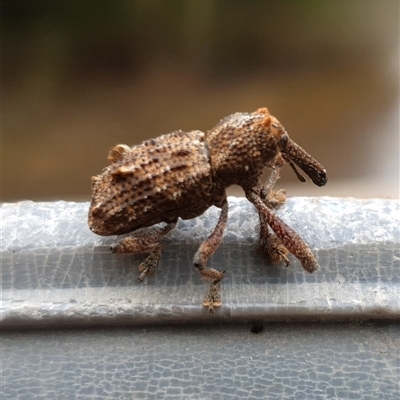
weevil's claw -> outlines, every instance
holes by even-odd
[[[137,279],[138,282],[142,283],[144,280],[147,274],[147,271],[144,271],[144,273],[143,271]]]
[[[282,262],[284,262],[286,267],[289,267],[290,263],[290,262],[287,256],[288,252],[286,248],[285,247],[286,253],[286,255],[284,251],[283,253],[280,249],[277,249],[277,251],[279,254]]]

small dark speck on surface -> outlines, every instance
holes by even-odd
[[[255,334],[261,333],[264,329],[263,325],[261,324],[256,324],[251,328],[251,332]]]

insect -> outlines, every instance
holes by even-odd
[[[326,169],[290,138],[281,123],[269,113],[268,108],[261,108],[252,113],[235,113],[223,119],[206,134],[197,130],[188,132],[178,131],[145,141],[141,144],[131,147],[121,144],[111,150],[108,157],[111,164],[99,175],[92,178],[93,193],[88,216],[88,223],[91,230],[98,235],[120,235],[165,222],[163,227],[140,235],[125,237],[112,250],[118,253],[147,253],[147,257],[139,266],[139,282],[147,276],[153,276],[161,255],[161,239],[176,226],[178,218],[189,219],[199,216],[213,205],[221,209],[218,221],[213,231],[195,253],[193,263],[203,277],[210,282],[210,288],[202,304],[211,312],[222,304],[220,284],[226,272],[207,267],[207,262],[221,242],[228,215],[227,188],[234,184],[242,186],[246,197],[258,210],[260,221],[260,246],[273,263],[289,262],[287,256],[289,252],[299,259],[304,269],[311,273],[318,268],[317,261],[308,246],[296,232],[274,214],[273,210],[285,202],[285,194],[283,190],[276,192],[272,189],[284,164],[288,163],[301,181],[306,181],[297,170],[295,164],[309,176],[316,185],[323,186],[327,183]],[[273,170],[265,185],[259,180],[266,166]]]

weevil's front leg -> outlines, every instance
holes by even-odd
[[[176,220],[168,224],[161,229],[157,231],[145,234],[141,236],[133,236],[124,238],[114,247],[112,247],[113,252],[118,253],[131,253],[133,254],[150,253],[149,255],[139,266],[140,275],[138,279],[141,283],[146,276],[153,277],[161,255],[162,246],[160,242],[163,237],[173,229],[177,223],[177,218]]]
[[[270,176],[264,185],[260,189],[260,196],[263,201],[269,208],[273,209],[277,209],[285,203],[286,199],[286,193],[284,189],[281,189],[275,192],[273,188],[276,182],[280,177],[280,166],[274,166]]]
[[[249,201],[253,203],[262,217],[272,229],[282,243],[295,257],[299,259],[304,269],[312,274],[318,267],[317,261],[308,246],[296,232],[280,219],[276,216],[273,213],[264,203],[259,196],[254,191],[250,190],[246,192],[246,196]]]
[[[282,244],[281,240],[272,232],[271,232],[267,221],[264,217],[264,213],[259,211],[260,228],[259,229],[259,244],[262,252],[264,256],[274,264],[279,264],[283,261],[288,267],[289,263],[289,260],[287,256],[289,252],[286,247]]]
[[[273,188],[276,182],[280,177],[280,169],[287,163],[284,159],[281,154],[278,154],[267,166],[273,169],[270,176],[263,186],[257,184],[257,188],[252,188],[252,190],[256,189],[256,192],[260,194],[260,196],[263,201],[268,207],[272,209],[276,209],[283,205],[286,200],[286,193],[284,189],[281,189],[275,192]]]
[[[262,252],[272,263],[277,264],[284,262],[288,267],[289,263],[289,260],[287,256],[289,252],[275,234],[271,232],[268,223],[264,217],[263,213],[258,211],[260,224],[259,229],[259,244]],[[266,206],[272,209],[276,209],[283,205],[286,200],[285,191],[282,189],[276,192],[272,190],[276,182],[279,178],[280,167],[274,165],[270,176],[264,186],[259,185],[255,188],[255,192],[259,194],[262,201]]]
[[[214,313],[214,307],[218,307],[222,304],[220,292],[220,283],[224,276],[225,271],[219,271],[212,268],[207,268],[206,264],[208,260],[214,253],[218,247],[222,239],[227,222],[228,212],[228,203],[225,197],[222,207],[220,216],[216,226],[210,235],[201,245],[194,257],[194,264],[204,278],[211,281],[211,285],[208,293],[203,302],[204,306],[209,308],[210,313]]]

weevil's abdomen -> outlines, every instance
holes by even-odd
[[[189,219],[200,215],[213,204],[211,200],[212,183],[210,157],[204,133],[199,131],[186,132],[178,131],[150,140],[146,141],[139,145],[131,147],[120,145],[111,150],[109,158],[112,164],[99,175],[92,178],[92,188],[93,192],[88,219],[90,229],[97,234],[102,235],[122,234],[162,222],[170,222],[178,217]]]

